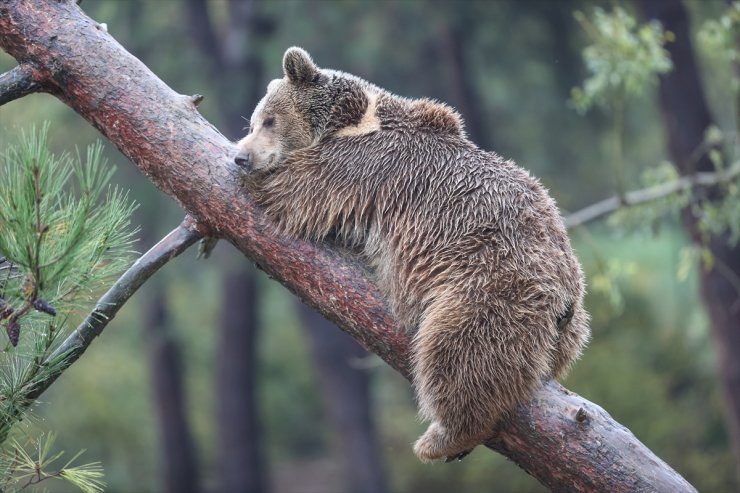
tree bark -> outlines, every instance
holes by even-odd
[[[32,67],[22,64],[15,67],[11,70],[0,76],[0,105],[20,98],[38,91],[39,87],[34,79]]]
[[[384,300],[362,266],[336,250],[281,235],[244,192],[233,158],[235,148],[197,113],[192,98],[176,94],[142,64],[123,49],[101,26],[84,15],[75,3],[33,0],[6,0],[0,4],[0,46],[17,59],[34,65],[43,77],[45,88],[93,124],[165,193],[173,197],[212,234],[227,239],[263,269],[408,378],[410,335],[399,328]],[[551,382],[540,389],[531,401],[514,410],[511,421],[503,425],[490,444],[555,491],[696,491],[685,480],[597,406]]]
[[[705,97],[691,42],[688,13],[680,0],[641,0],[640,5],[646,16],[660,21],[666,29],[674,33],[676,41],[667,45],[675,70],[660,77],[659,102],[664,123],[668,152],[672,160],[682,174],[690,174],[696,171],[714,171],[714,166],[706,154],[694,161],[693,156],[703,143],[706,129],[713,123]],[[725,235],[710,238],[708,246],[715,259],[714,265],[708,269],[702,264],[700,271],[700,291],[710,319],[710,329],[717,355],[718,372],[725,395],[727,424],[740,471],[740,296],[729,277],[740,278],[740,246],[731,247]],[[704,243],[696,227],[696,219],[689,209],[683,215],[684,227],[698,245]],[[717,194],[709,192],[710,199]]]

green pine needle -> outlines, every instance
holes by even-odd
[[[54,156],[46,147],[48,125],[44,125],[41,130],[22,133],[17,144],[8,148],[0,165],[0,249],[0,256],[7,259],[0,267],[0,295],[5,303],[17,309],[39,297],[61,314],[69,314],[83,307],[114,277],[129,265],[135,231],[130,227],[130,218],[136,207],[125,192],[109,185],[113,170],[102,156],[103,146],[99,143],[89,146],[84,154],[78,152],[75,160],[68,154]],[[21,338],[32,333],[47,333],[48,315],[29,309],[21,320]]]
[[[86,493],[101,493],[105,487],[103,468],[99,462],[95,462],[73,466],[72,465],[84,452],[84,450],[77,453],[60,468],[53,465],[64,456],[65,452],[61,451],[54,451],[55,434],[49,433],[34,440],[29,440],[28,445],[23,445],[15,439],[10,440],[10,446],[0,452],[0,486],[2,490],[19,491],[50,480],[65,480]]]

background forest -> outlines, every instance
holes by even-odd
[[[460,463],[422,465],[409,447],[425,426],[417,420],[409,383],[256,269],[229,245],[221,241],[209,260],[197,260],[190,250],[143,287],[84,356],[43,397],[34,419],[19,426],[27,432],[54,430],[57,447],[73,452],[86,448],[84,459],[102,461],[109,492],[175,491],[355,492],[544,491],[542,486],[500,455],[476,451]],[[281,56],[289,45],[306,47],[319,66],[350,72],[407,97],[432,97],[449,103],[463,115],[471,138],[482,147],[511,158],[540,178],[566,214],[615,194],[615,158],[624,162],[623,180],[627,189],[642,188],[645,174],[670,158],[657,83],[615,105],[600,105],[587,112],[578,112],[570,94],[589,75],[581,51],[594,42],[577,11],[591,19],[598,5],[610,12],[617,4],[644,23],[647,3],[564,0],[422,1],[381,2],[312,0],[84,0],[82,8],[177,92],[206,96],[198,108],[228,139],[240,139],[252,110],[271,79],[281,77]],[[699,264],[680,220],[632,221],[623,218],[571,229],[571,237],[586,272],[593,335],[588,350],[563,384],[604,408],[702,492],[728,492],[740,489],[727,400],[740,398],[737,374],[733,394],[720,384],[717,353],[733,349],[713,343],[709,317],[699,289]],[[20,130],[49,121],[49,148],[58,153],[86,147],[100,138],[95,129],[51,95],[36,94],[0,107],[0,149],[17,140]],[[732,65],[719,59],[697,33],[708,20],[719,19],[729,6],[722,0],[686,0],[691,38],[712,120],[719,128],[736,131]],[[183,211],[135,170],[115,148],[106,144],[104,152],[118,170],[113,178],[139,205],[132,222],[140,228],[136,251],[144,252],[182,219]],[[0,73],[14,66],[15,60],[0,52]],[[615,115],[623,120],[623,132],[615,133]],[[59,492],[73,487],[60,483],[48,486]]]

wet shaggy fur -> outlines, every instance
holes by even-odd
[[[239,143],[237,162],[248,170],[251,190],[269,215],[289,233],[317,241],[329,240],[359,250],[374,270],[378,286],[388,298],[398,319],[413,333],[413,379],[422,418],[432,423],[413,447],[421,460],[460,456],[485,440],[508,411],[530,396],[543,380],[562,375],[579,355],[589,333],[583,302],[584,289],[581,268],[572,250],[557,207],[539,182],[512,162],[477,147],[466,137],[460,117],[449,107],[433,101],[404,99],[348,74],[317,68],[304,50],[291,47],[284,56],[284,78],[273,82],[251,118],[251,132]]]

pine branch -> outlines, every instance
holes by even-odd
[[[681,192],[703,187],[709,187],[729,182],[740,176],[740,163],[736,163],[732,168],[715,172],[698,172],[692,175],[683,176],[673,181],[638,190],[627,192],[622,202],[617,195],[588,206],[565,217],[564,221],[567,228],[570,229],[604,217],[624,207],[639,205],[652,202]]]
[[[0,75],[0,106],[12,101],[33,93],[40,92],[43,88],[34,78],[33,69],[30,65],[22,63],[10,70]]]

